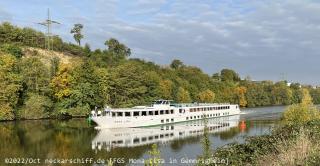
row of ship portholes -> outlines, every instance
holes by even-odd
[[[202,115],[186,117],[186,120],[199,119],[201,119],[205,117],[209,118],[210,117],[215,117],[220,116],[220,113],[216,113],[218,114],[212,114]],[[229,112],[224,112],[226,113],[222,113],[223,116],[229,115]]]

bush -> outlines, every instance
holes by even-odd
[[[10,54],[16,57],[17,58],[21,58],[23,55],[22,49],[16,45],[10,44],[4,44],[0,46],[0,51],[2,51],[6,53]]]
[[[33,119],[48,118],[51,110],[52,110],[53,103],[52,102],[48,97],[36,94],[31,94],[27,100],[24,107],[22,109],[20,113],[20,117],[23,119]]]
[[[320,119],[320,113],[318,109],[313,105],[311,96],[310,95],[308,90],[307,89],[303,89],[303,96],[302,100],[300,104],[296,104],[289,106],[283,115],[283,120],[286,124],[293,125],[299,125],[304,124],[312,120]]]
[[[296,104],[289,106],[283,115],[283,119],[284,123],[291,125],[299,124],[303,124],[309,121],[316,119],[320,119],[320,113],[318,109],[314,106],[310,106],[302,104]]]
[[[14,112],[13,110],[8,103],[4,104],[0,104],[0,121],[7,120],[13,120],[14,118]]]

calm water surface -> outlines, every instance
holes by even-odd
[[[61,162],[65,159],[79,159],[88,163],[82,165],[106,165],[89,163],[91,160],[99,162],[112,158],[118,159],[118,165],[140,165],[141,160],[148,158],[148,153],[153,143],[157,143],[161,152],[161,157],[167,162],[163,165],[174,165],[168,162],[178,159],[176,165],[187,165],[181,163],[181,159],[196,159],[202,152],[202,147],[201,142],[204,122],[200,120],[172,125],[147,128],[114,129],[108,130],[96,130],[83,119],[74,119],[66,121],[50,120],[7,122],[0,123],[0,165],[4,165],[6,157],[11,162],[21,162],[27,158],[38,159],[40,165],[50,165],[46,162]],[[245,138],[249,136],[256,136],[270,133],[271,129],[279,122],[279,118],[285,107],[280,106],[270,107],[243,109],[243,114],[234,116],[210,119],[208,123],[211,145],[212,150],[230,143],[235,142],[243,143]],[[53,164],[56,165],[79,165],[67,163],[68,164]],[[14,161],[13,158],[19,158]]]

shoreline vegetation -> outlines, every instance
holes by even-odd
[[[130,57],[131,49],[116,39],[112,38],[105,41],[106,49],[91,50],[88,42],[81,47],[81,40],[87,36],[81,32],[85,25],[77,24],[71,31],[77,44],[64,42],[60,37],[54,36],[50,38],[53,46],[51,51],[45,49],[45,41],[46,37],[43,33],[27,27],[21,28],[6,22],[0,25],[0,121],[30,119],[86,117],[94,107],[102,108],[106,105],[113,107],[128,107],[148,104],[152,101],[160,98],[174,100],[181,103],[188,102],[203,102],[236,103],[243,107],[253,107],[297,104],[301,102],[303,89],[307,89],[310,93],[312,99],[315,104],[320,104],[320,88],[315,88],[309,85],[302,85],[298,83],[289,83],[285,80],[277,82],[267,81],[254,81],[249,77],[241,78],[237,72],[231,69],[223,69],[219,72],[210,75],[205,73],[198,67],[185,65],[182,61],[175,59],[168,65],[161,65]]]
[[[306,165],[315,166],[320,164],[320,112],[318,108],[313,105],[311,97],[307,89],[303,89],[303,100],[298,104],[294,104],[288,107],[283,114],[283,115],[280,125],[273,129],[272,133],[268,135],[256,136],[248,137],[244,144],[232,143],[219,148],[214,151],[209,148],[207,135],[204,135],[203,142],[203,146],[208,148],[203,148],[203,156],[207,156],[204,161],[208,163],[200,163],[197,165],[216,165],[216,163],[210,163],[212,156],[215,158],[228,159],[229,165],[268,165],[272,166],[289,165]]]

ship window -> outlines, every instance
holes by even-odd
[[[117,112],[117,117],[122,117],[123,115],[123,113],[121,112]]]
[[[201,118],[203,118],[203,115],[201,115]]]
[[[165,113],[168,114],[169,114],[169,110],[165,110]]]
[[[163,138],[165,136],[162,134],[160,134],[160,138]]]
[[[149,111],[149,115],[153,115],[153,111]]]
[[[135,111],[133,114],[133,116],[139,116],[139,111]]]
[[[194,116],[194,119],[196,119],[196,116]]]
[[[144,137],[140,140],[143,142],[144,142],[148,139],[145,137]]]
[[[155,111],[155,115],[159,115],[159,111]]]
[[[228,109],[230,109],[230,106],[228,106]]]
[[[190,119],[192,119],[192,116],[190,116]]]
[[[164,113],[164,111],[162,110],[160,110],[160,115],[163,115]]]
[[[112,113],[112,117],[115,117],[116,114],[113,112]]]
[[[146,116],[147,112],[146,111],[142,111],[142,116]]]
[[[161,120],[161,123],[164,123],[164,120]]]
[[[139,143],[139,141],[140,143],[139,138],[135,138],[133,141],[133,143]]]
[[[174,122],[174,119],[171,119],[171,122]]]
[[[125,116],[127,117],[131,116],[131,113],[129,112],[125,112]]]
[[[169,113],[174,114],[174,110],[173,109],[169,111],[171,112]]]
[[[179,113],[182,113],[182,109],[179,109]]]
[[[157,135],[156,134],[155,139],[158,139],[160,137]]]
[[[166,122],[169,122],[169,119],[166,119]]]
[[[149,135],[148,140],[153,140],[153,138],[154,137],[150,136]]]
[[[186,117],[186,121],[187,120],[190,118]]]
[[[189,112],[193,112],[193,109],[191,108],[190,107]]]

